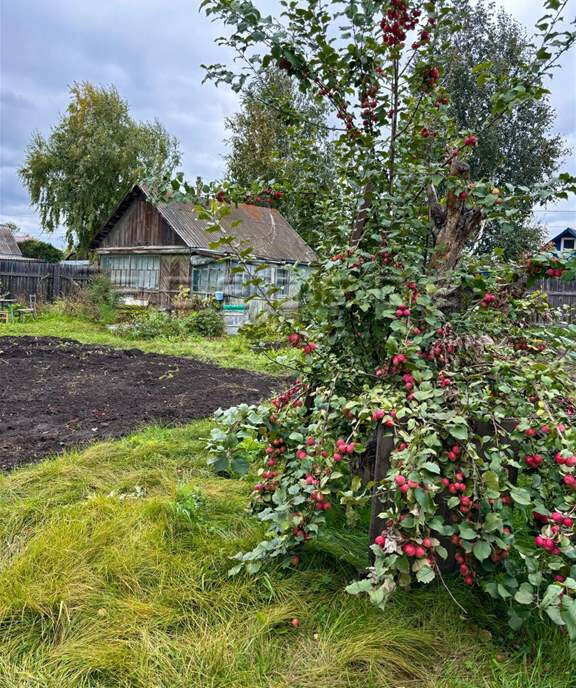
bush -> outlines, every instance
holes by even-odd
[[[204,336],[213,337],[223,336],[224,332],[224,324],[222,312],[210,308],[202,310],[195,314],[194,328],[197,333]]]
[[[63,261],[63,252],[49,243],[33,239],[29,239],[18,243],[20,249],[23,257],[37,259],[53,263]]]
[[[96,322],[110,322],[114,320],[118,301],[118,294],[113,288],[109,277],[103,274],[95,274],[88,282],[86,286],[77,288],[68,296],[60,301],[58,305],[64,313],[87,319]]]
[[[172,318],[169,313],[153,309],[138,312],[130,321],[120,324],[117,330],[118,334],[128,339],[151,339],[162,336],[167,337],[174,336],[178,336],[182,334],[182,326],[184,319]]]
[[[174,317],[167,312],[151,309],[136,313],[130,321],[121,324],[116,331],[119,335],[128,339],[152,339],[158,337],[184,337],[196,334],[204,336],[222,336],[224,329],[222,315],[213,309],[207,309],[197,312],[193,312],[185,317]]]

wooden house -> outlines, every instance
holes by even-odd
[[[6,224],[2,224],[0,227],[0,257],[5,258],[21,258],[22,254],[14,236],[10,226]]]
[[[187,287],[194,293],[204,295],[223,294],[224,301],[239,302],[254,293],[254,287],[245,286],[245,275],[233,269],[237,266],[233,251],[209,248],[217,237],[206,230],[208,223],[197,218],[193,204],[175,202],[154,204],[143,186],[137,185],[122,200],[92,241],[91,248],[98,256],[101,269],[108,274],[117,290],[123,295],[166,307],[181,287]],[[301,278],[316,255],[276,209],[251,205],[241,204],[233,209],[223,223],[239,248],[250,246],[252,250],[251,262],[260,266],[258,276],[279,289],[278,296],[288,298],[295,296]]]
[[[560,252],[565,251],[572,251],[576,250],[576,230],[572,228],[567,228],[550,239],[550,243],[555,244],[556,251]]]

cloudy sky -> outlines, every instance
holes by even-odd
[[[229,90],[202,83],[201,63],[225,60],[225,54],[213,43],[219,29],[198,12],[199,0],[100,0],[93,2],[74,0],[0,0],[0,222],[12,221],[31,235],[42,236],[37,217],[17,176],[17,169],[22,163],[26,145],[35,129],[46,135],[68,103],[67,84],[84,80],[103,85],[114,84],[129,103],[132,115],[139,120],[159,119],[180,141],[184,155],[183,168],[189,179],[200,175],[210,180],[222,174],[226,135],[224,118],[237,109],[237,97]],[[557,128],[567,139],[574,151],[564,167],[576,175],[576,55],[574,51],[563,60],[561,70],[552,86],[552,101],[558,112]],[[576,223],[576,197],[536,215],[552,230]],[[530,27],[541,14],[537,0],[497,0],[512,14]],[[265,8],[272,0],[256,1],[257,6]],[[572,14],[576,14],[576,0],[570,0]]]

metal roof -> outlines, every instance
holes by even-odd
[[[317,259],[314,252],[276,209],[246,204],[240,204],[231,208],[230,214],[225,217],[222,223],[227,234],[235,237],[234,246],[239,249],[251,248],[253,256],[264,260],[309,263]],[[194,210],[194,204],[188,203],[174,202],[156,205],[156,208],[172,228],[192,250],[197,249],[210,252],[210,244],[219,239],[219,234],[205,231],[211,224],[207,221],[198,219]],[[145,189],[137,185],[120,203],[108,221],[98,233],[91,244],[91,248],[98,248],[100,240],[109,233],[119,218],[135,198],[142,194],[149,200]],[[229,252],[224,245],[217,253]]]
[[[0,225],[0,256],[5,257],[7,256],[12,257],[16,256],[21,257],[22,255],[12,231],[8,225]]]
[[[231,213],[223,219],[222,223],[227,235],[235,236],[234,247],[239,250],[249,247],[255,257],[268,260],[312,263],[316,256],[312,250],[276,209],[246,204],[240,204],[231,209]],[[216,232],[207,232],[206,228],[211,224],[207,221],[198,220],[192,204],[171,203],[158,206],[159,211],[171,226],[191,248],[206,249],[223,234]],[[225,245],[221,250],[226,250]]]

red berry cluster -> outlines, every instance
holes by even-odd
[[[310,494],[311,498],[315,503],[314,508],[319,511],[331,509],[332,505],[331,502],[325,500],[325,497],[322,492],[318,491],[319,490],[315,490]]]
[[[428,555],[425,547],[416,543],[408,542],[402,546],[402,550],[406,556],[410,557],[419,558],[424,558]]]
[[[423,82],[422,86],[425,91],[431,91],[437,86],[440,76],[440,71],[437,67],[433,67],[426,70],[423,75]]]
[[[298,333],[294,332],[288,336],[288,341],[292,347],[297,348],[301,348],[306,356],[314,352],[317,348],[317,344],[312,341],[307,341],[304,336]]]
[[[497,297],[493,294],[487,291],[482,298],[480,302],[480,308],[487,309],[496,305]]]
[[[559,465],[564,465],[571,468],[576,466],[576,456],[563,457],[560,452],[557,452],[555,456],[555,462]]]
[[[463,141],[463,145],[466,146],[473,147],[477,145],[478,141],[478,137],[475,135],[471,134],[464,137]]]
[[[302,405],[301,399],[295,397],[301,393],[302,389],[301,383],[297,382],[296,384],[272,400],[271,402],[277,410],[279,410],[290,404],[294,407],[298,407]]]
[[[387,10],[386,15],[380,22],[380,27],[383,33],[383,42],[388,46],[393,47],[397,46],[402,47],[408,31],[412,30],[418,25],[418,19],[421,14],[420,9],[415,9],[409,12],[405,0],[392,0],[391,7]]]
[[[543,456],[539,454],[532,455],[527,455],[524,460],[527,466],[535,470],[539,468],[542,464],[544,460]]]
[[[445,456],[452,462],[456,462],[460,456],[462,451],[460,445],[454,444],[450,449],[445,452]]]
[[[553,256],[550,260],[551,265],[546,266],[539,263],[535,263],[532,259],[528,260],[526,267],[529,274],[536,277],[544,277],[544,276],[556,278],[561,278],[566,269],[558,265],[559,259]]]
[[[446,375],[445,371],[440,371],[438,374],[438,381],[441,388],[446,388],[452,385],[452,379]]]
[[[455,555],[455,560],[458,565],[459,563],[459,571],[463,578],[464,584],[471,586],[474,584],[474,571],[470,564],[470,556],[464,552],[458,551]],[[452,543],[460,545],[460,538],[457,536],[452,536]]]
[[[409,307],[403,304],[400,304],[397,309],[396,308],[395,314],[397,318],[406,318],[410,316],[411,315],[411,311]]]

